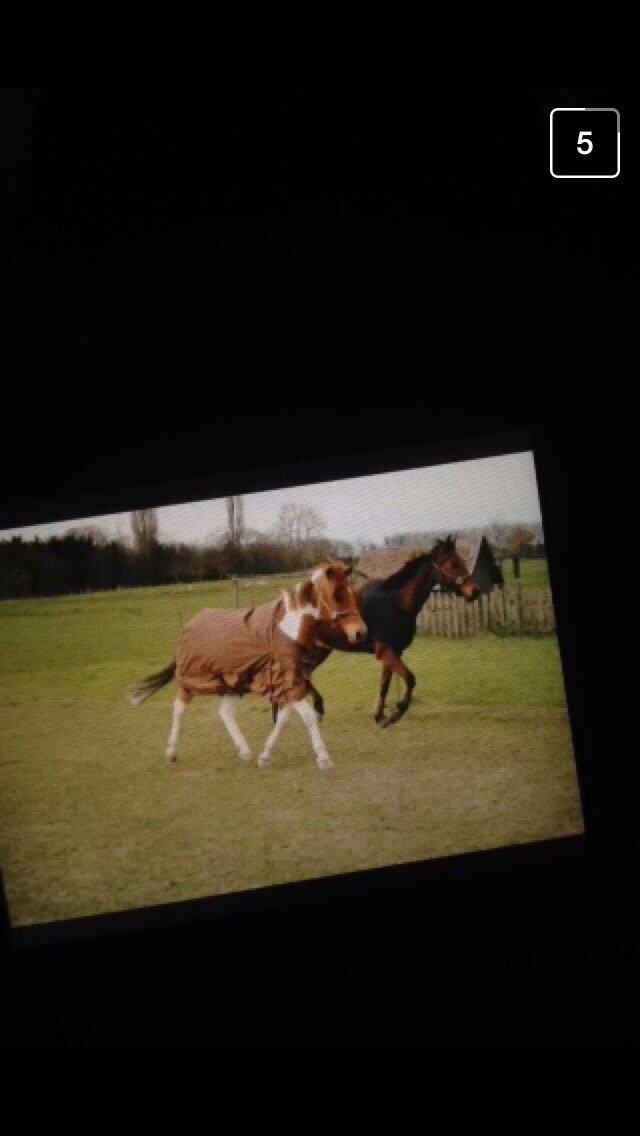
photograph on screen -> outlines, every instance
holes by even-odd
[[[526,451],[444,464],[45,524],[0,532],[0,620],[2,627],[0,695],[0,863],[13,927],[52,923],[574,836],[583,824],[533,452]]]

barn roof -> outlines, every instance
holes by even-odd
[[[375,579],[385,579],[400,569],[410,560],[429,551],[433,546],[436,540],[425,540],[424,542],[396,547],[388,547],[372,550],[364,554],[357,560],[356,567],[368,576]],[[485,542],[491,554],[493,554],[486,536],[471,539],[461,538],[456,541],[457,548],[470,573],[474,572],[483,542]]]

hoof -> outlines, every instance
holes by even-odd
[[[334,764],[328,755],[325,757],[317,757],[317,764],[318,768],[324,771],[330,771],[335,768]]]
[[[239,759],[245,762],[250,762],[252,759],[252,755],[249,749],[243,750],[237,750]]]
[[[166,753],[166,758],[168,762],[173,763],[177,762],[178,756],[177,751],[167,750]]]
[[[258,758],[258,765],[260,769],[269,768],[272,764],[272,759],[270,755],[262,753]]]
[[[406,708],[399,711],[394,712],[386,721],[382,723],[383,727],[384,728],[396,723],[403,717],[406,712]]]

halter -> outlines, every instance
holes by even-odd
[[[457,586],[461,586],[472,578],[470,572],[465,575],[455,576],[436,563],[433,559],[432,564],[435,569],[440,572],[442,576],[452,580]]]
[[[330,623],[338,619],[342,616],[355,615],[350,609],[346,609],[334,612],[331,608],[322,594],[323,593],[318,592],[319,605],[323,604],[330,616]],[[351,588],[349,594],[353,594]]]

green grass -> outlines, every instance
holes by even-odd
[[[217,699],[196,699],[186,714],[179,762],[170,766],[163,757],[171,719],[172,686],[133,711],[123,698],[126,687],[170,662],[181,622],[205,606],[232,606],[234,585],[215,583],[0,604],[1,661],[0,666],[0,855],[13,921],[25,924],[122,909],[565,835],[581,831],[582,823],[556,638],[417,639],[404,657],[419,679],[409,715],[387,731],[374,725],[371,712],[379,680],[379,666],[372,657],[334,654],[315,676],[328,706],[322,732],[337,768],[329,775],[317,771],[307,733],[298,718],[283,732],[270,771],[241,763],[216,713]],[[271,726],[269,705],[250,697],[241,702],[239,720],[256,756]],[[270,581],[254,593],[240,585],[240,599],[272,599],[281,583]]]
[[[546,588],[550,586],[548,567],[546,559],[524,559],[520,559],[520,582],[523,588],[529,589],[536,588]],[[505,584],[511,586],[518,582],[513,573],[513,560],[509,558],[502,563],[502,568]]]

